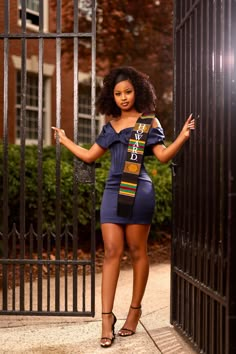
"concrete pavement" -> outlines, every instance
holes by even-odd
[[[170,284],[170,264],[158,264],[150,266],[150,274],[144,299],[142,305],[142,314],[137,329],[136,334],[130,337],[124,338],[117,336],[112,347],[104,349],[100,347],[99,341],[101,332],[101,313],[100,294],[101,274],[96,274],[96,315],[94,318],[48,317],[0,316],[0,354],[15,354],[19,353],[32,354],[41,353],[72,354],[76,353],[87,354],[104,353],[104,351],[111,353],[126,353],[155,354],[159,353],[166,354],[187,354],[196,353],[188,343],[183,339],[178,334],[169,323]],[[130,302],[132,286],[132,270],[121,270],[115,301],[114,312],[118,319],[116,326],[116,332],[123,325]]]

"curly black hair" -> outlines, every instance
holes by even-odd
[[[96,104],[97,112],[115,117],[119,117],[121,113],[120,108],[116,104],[114,98],[114,88],[118,81],[123,81],[118,79],[123,77],[123,80],[129,80],[134,87],[135,93],[135,108],[138,112],[143,113],[153,113],[156,107],[155,103],[156,99],[156,96],[154,88],[149,80],[149,76],[141,72],[132,67],[128,66],[123,67],[119,67],[111,70],[109,74],[105,76],[103,82],[103,86],[97,100]]]

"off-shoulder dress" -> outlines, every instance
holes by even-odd
[[[96,143],[104,149],[109,149],[111,154],[111,162],[109,174],[106,183],[103,195],[100,212],[100,220],[101,224],[105,223],[126,224],[151,224],[155,206],[155,196],[153,183],[145,168],[144,164],[142,165],[133,208],[132,216],[128,218],[119,216],[117,214],[117,204],[118,194],[124,163],[126,159],[127,149],[130,136],[133,128],[129,127],[117,132],[115,130],[109,121],[103,128],[101,132],[96,139]],[[152,153],[152,147],[157,144],[163,144],[165,136],[161,125],[157,125],[159,127],[150,129],[145,149],[144,156],[151,155]]]

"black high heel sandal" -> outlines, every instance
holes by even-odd
[[[112,338],[106,337],[102,337],[101,340],[106,340],[106,342],[102,343],[100,342],[101,347],[106,348],[111,346],[115,338],[115,324],[117,320],[117,319],[113,312],[104,313],[103,311],[102,315],[107,315],[112,314],[113,316],[112,330],[112,336],[113,334]]]
[[[118,334],[119,336],[124,337],[130,336],[135,334],[136,332],[128,328],[123,327],[119,330]],[[136,310],[140,310],[139,320],[142,314],[141,306],[142,307],[141,305],[137,307],[131,306],[130,307],[130,308]],[[125,331],[125,333],[122,333],[122,331]]]

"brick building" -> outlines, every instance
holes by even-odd
[[[40,25],[42,33],[56,33],[55,24],[55,12],[50,5],[50,0],[43,0],[43,16],[40,12],[40,0],[25,0],[26,11],[25,30],[28,35],[24,43],[20,35],[24,29],[24,13],[22,9],[20,0],[14,0],[8,1],[0,0],[0,34],[11,33],[7,44],[1,39],[0,44],[0,111],[3,112],[4,104],[7,104],[8,120],[8,142],[19,144],[21,139],[20,130],[20,121],[22,97],[22,89],[21,91],[23,67],[25,64],[27,74],[26,79],[27,86],[26,97],[25,140],[27,144],[36,144],[38,139],[38,101],[42,98],[43,114],[42,112],[43,141],[44,145],[52,144],[52,137],[51,126],[56,124],[56,109],[61,115],[61,125],[66,131],[69,137],[73,138],[74,92],[73,65],[69,65],[65,55],[61,55],[59,65],[57,57],[56,39],[46,38],[40,43]],[[89,143],[91,139],[91,120],[90,73],[79,72],[78,88],[78,130],[80,143]],[[43,73],[42,92],[41,98],[39,91],[39,61],[39,45],[43,46],[41,65]],[[58,106],[58,93],[56,89],[56,73],[59,69],[60,73],[60,94],[61,98]],[[100,129],[104,118],[96,117],[96,134]],[[0,126],[0,140],[4,136],[3,115],[1,113]],[[25,54],[26,60],[24,64],[22,59]],[[62,32],[63,30],[63,17],[62,19]],[[5,84],[4,81],[4,71],[5,73]],[[61,42],[63,47],[63,38]]]

